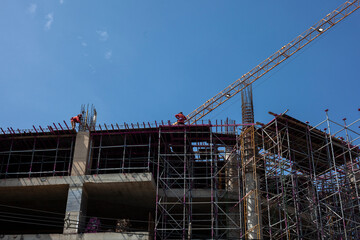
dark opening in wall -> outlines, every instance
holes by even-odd
[[[4,187],[0,188],[0,234],[28,234],[51,233],[62,233],[63,231],[66,205],[68,189],[68,185],[53,185],[49,186],[37,186],[15,187]]]
[[[93,232],[117,232],[116,223],[126,221],[130,224],[124,232],[132,233],[141,232],[148,232],[149,228],[153,228],[155,205],[155,186],[153,182],[149,181],[150,182],[130,182],[85,184],[84,186],[88,197],[85,226],[84,232],[90,232],[91,228],[91,222],[93,224],[95,217],[99,223]]]

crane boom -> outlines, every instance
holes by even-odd
[[[226,88],[207,101],[188,115],[187,116],[187,122],[194,123],[196,122],[220,106],[238,93],[242,91],[264,75],[289,58],[311,42],[355,11],[360,8],[360,0],[348,0],[343,4],[318,22],[303,33],[262,62],[247,73],[242,76],[237,80]]]

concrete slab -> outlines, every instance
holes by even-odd
[[[191,191],[191,195],[193,199],[206,199],[210,201],[211,195],[211,190],[209,189],[192,189]],[[173,189],[165,190],[160,189],[159,191],[159,195],[163,197],[164,197],[166,192],[166,196],[170,198],[178,198],[183,197],[184,193],[184,189]],[[217,190],[218,196],[222,196],[222,198],[224,198],[234,200],[238,200],[239,197],[237,193],[229,192],[225,190]],[[186,195],[189,195],[188,191]]]
[[[30,178],[26,178],[4,179],[0,179],[0,187],[13,187],[36,186],[59,185],[66,184],[72,186],[80,186],[85,183],[100,183],[123,182],[151,182],[155,183],[154,179],[151,173],[140,173],[122,174],[107,174],[95,175],[73,176],[60,176],[52,177]]]
[[[147,232],[135,232],[131,233],[96,233],[74,234],[38,234],[34,235],[30,234],[20,235],[0,235],[0,240],[148,240],[149,238]]]

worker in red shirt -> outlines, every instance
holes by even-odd
[[[182,114],[184,113],[181,112],[175,115],[175,116],[177,119],[177,125],[183,125],[185,124],[185,120],[187,120],[186,116]]]
[[[76,123],[82,124],[81,123],[82,114],[78,114],[77,116],[71,118],[71,125],[73,130],[75,129]]]

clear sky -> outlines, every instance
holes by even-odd
[[[304,0],[300,1],[278,0],[269,1],[221,0],[174,1],[166,0],[26,0],[0,0],[0,80],[1,86],[0,103],[0,128],[28,129],[38,125],[45,126],[68,120],[80,111],[81,104],[86,103],[94,104],[98,111],[98,123],[151,122],[162,120],[174,120],[174,114],[182,111],[187,114],[226,87],[307,29],[346,0]],[[351,120],[360,117],[359,107],[360,29],[360,9],[294,57],[254,84],[255,121],[267,122],[272,118],[267,111],[279,113],[289,109],[288,115],[315,124],[325,118],[324,109],[329,108],[331,117],[340,121],[344,116]],[[241,106],[240,97],[236,97],[206,117],[211,120],[230,118],[241,122]]]

